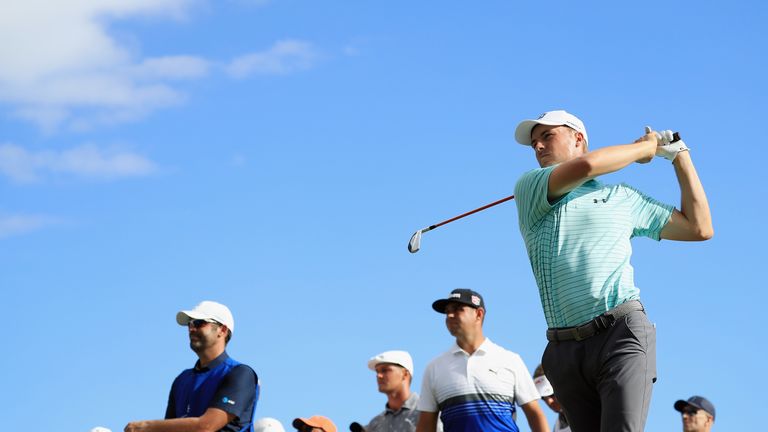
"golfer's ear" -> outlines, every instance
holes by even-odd
[[[582,147],[585,149],[586,149],[585,144],[586,144],[585,139],[583,133],[576,131],[575,130],[575,135],[577,139],[577,145]]]

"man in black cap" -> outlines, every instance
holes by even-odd
[[[709,432],[715,420],[715,406],[708,400],[701,396],[693,396],[686,400],[679,400],[674,403],[674,408],[682,414],[683,432]]]
[[[531,376],[519,355],[496,345],[483,335],[482,327],[486,312],[484,301],[480,294],[469,289],[454,289],[447,298],[436,300],[432,305],[434,310],[445,315],[446,326],[456,342],[453,347],[433,360],[425,370],[418,408],[421,412],[416,432],[435,432],[439,415],[445,432],[515,432],[519,430],[515,422],[515,404],[521,407],[533,432],[545,432],[549,430],[546,418],[538,403],[539,395]]]

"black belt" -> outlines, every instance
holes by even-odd
[[[590,321],[582,325],[572,327],[548,329],[546,335],[548,340],[556,342],[573,340],[580,341],[588,338],[598,333],[603,330],[610,328],[616,321],[634,311],[644,311],[644,307],[639,300],[630,300],[596,317]]]

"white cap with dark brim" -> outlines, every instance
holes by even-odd
[[[538,125],[543,125],[558,126],[562,125],[567,126],[583,134],[585,142],[588,142],[587,132],[583,122],[575,116],[563,110],[556,110],[542,113],[536,120],[524,120],[516,127],[515,136],[516,141],[523,145],[530,146],[532,142],[531,137],[532,130]]]
[[[234,319],[232,314],[228,308],[224,305],[213,301],[203,301],[191,310],[183,310],[178,312],[176,316],[176,320],[179,325],[186,326],[191,320],[200,319],[211,319],[226,326],[234,334]]]

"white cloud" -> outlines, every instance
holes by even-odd
[[[137,177],[149,175],[157,171],[156,164],[139,154],[113,148],[104,149],[88,144],[61,151],[46,150],[35,152],[31,152],[20,146],[12,144],[2,144],[0,148],[0,174],[7,176],[14,182],[23,183],[39,182],[49,176],[63,174],[86,178],[111,179],[126,177]]]
[[[309,42],[297,40],[285,40],[276,42],[269,50],[247,54],[236,58],[228,65],[227,70],[230,75],[236,78],[242,78],[257,74],[285,74],[299,70],[310,68],[320,56]]]
[[[208,75],[209,64],[206,60],[192,56],[169,56],[165,57],[146,59],[141,64],[134,67],[131,74],[137,78],[151,79],[156,78],[187,79],[202,77]]]
[[[195,5],[206,0],[69,0],[65,1],[33,0],[15,1],[2,0],[0,20],[0,103],[4,103],[15,117],[36,124],[48,133],[61,129],[86,130],[105,125],[137,120],[156,110],[182,104],[187,96],[180,87],[180,80],[192,80],[204,78],[217,66],[233,77],[241,78],[256,74],[285,74],[311,67],[319,56],[310,43],[298,40],[279,41],[266,51],[252,53],[238,57],[228,64],[222,64],[194,55],[141,56],[139,43],[123,33],[119,39],[109,27],[114,21],[149,16],[165,19],[181,19]],[[240,0],[245,5],[262,6],[265,0]]]
[[[0,214],[0,238],[4,238],[16,235],[20,235],[46,227],[57,222],[55,219],[46,216],[17,214],[13,215],[4,214]]]
[[[15,106],[16,115],[50,129],[69,124],[95,124],[100,119],[132,119],[156,109],[180,103],[185,96],[168,81],[203,77],[208,73],[208,62],[201,58],[190,56],[174,56],[139,59],[130,47],[115,39],[107,30],[110,20],[149,15],[178,19],[196,0],[73,0],[62,2],[43,0],[26,0],[17,2],[4,1],[0,18],[0,100]]]

